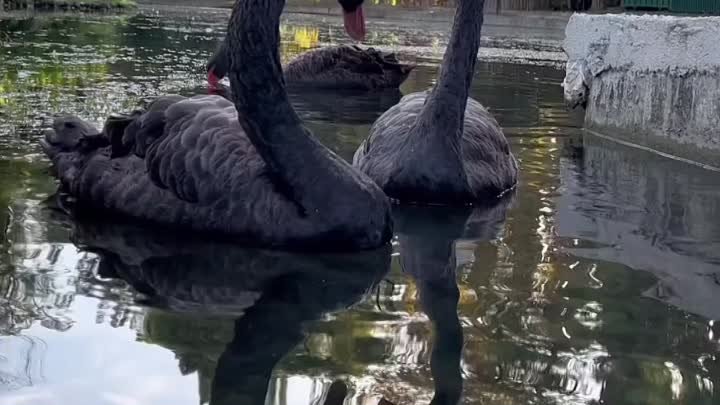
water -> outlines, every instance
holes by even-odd
[[[167,92],[192,93],[202,82],[202,66],[221,34],[223,14],[177,12],[158,15],[40,19],[0,24],[0,314],[0,402],[4,404],[188,404],[214,404],[322,405],[333,381],[348,384],[348,404],[376,404],[383,398],[396,404],[451,403],[461,395],[463,404],[718,404],[720,377],[720,238],[720,175],[580,134],[581,116],[563,109],[561,88],[562,72],[549,67],[483,63],[478,66],[472,96],[489,106],[505,129],[522,167],[522,182],[513,200],[489,210],[399,210],[392,258],[384,251],[349,257],[288,255],[196,241],[188,242],[126,226],[72,221],[48,208],[47,198],[56,190],[36,142],[50,112],[71,111],[99,124],[108,113],[132,108],[155,95]],[[377,97],[292,95],[306,123],[324,143],[348,159],[374,119],[400,96],[392,93]],[[337,20],[303,25],[293,16],[283,26],[283,57],[342,38]],[[427,88],[435,77],[437,64],[418,58],[421,65],[401,89],[405,93]],[[407,35],[396,46],[429,49],[426,38]],[[391,39],[373,39],[392,47]]]

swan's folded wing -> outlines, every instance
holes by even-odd
[[[289,63],[284,70],[286,75],[292,78],[297,77],[297,78],[326,73],[339,68],[361,73],[382,73],[382,67],[373,56],[371,53],[354,46],[337,46],[323,48],[307,52],[302,54]]]
[[[168,109],[173,105],[188,98],[175,95],[167,95],[159,98],[150,103],[145,111],[141,113],[133,113],[130,117],[132,121],[123,132],[121,139],[117,141],[117,135],[114,136],[110,134],[113,146],[113,156],[121,156],[129,151],[141,157],[145,157],[148,148],[165,133],[166,115]]]
[[[363,49],[356,47],[344,47],[345,50],[339,54],[337,68],[346,71],[352,75],[360,75],[366,77],[366,80],[377,80],[376,87],[398,87],[407,77],[414,67],[413,65],[403,64],[398,61],[397,56],[393,53],[387,53],[371,48]]]
[[[169,106],[165,111],[163,135],[149,146],[145,155],[145,160],[149,176],[153,183],[160,187],[168,189],[179,198],[192,203],[211,204],[223,193],[230,192],[233,187],[233,180],[238,172],[247,170],[246,165],[254,163],[247,160],[250,145],[237,120],[237,114],[231,102],[219,96],[206,96],[186,99]]]
[[[366,161],[367,157],[371,152],[381,156],[385,155],[389,156],[393,156],[398,145],[406,140],[405,135],[414,124],[422,110],[426,100],[428,91],[407,94],[395,105],[389,109],[378,118],[372,126],[366,139],[360,144],[353,157],[353,165],[362,168]]]
[[[358,47],[348,47],[341,47],[337,57],[337,65],[352,72],[362,74],[383,74],[383,63],[382,54],[372,48],[365,50]]]

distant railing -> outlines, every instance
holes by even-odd
[[[720,0],[624,0],[623,5],[626,10],[647,10],[668,11],[676,13],[701,14],[720,14]]]

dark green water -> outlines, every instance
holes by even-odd
[[[144,100],[166,92],[193,93],[202,83],[202,66],[222,32],[225,14],[177,12],[159,15],[2,21],[0,31],[0,404],[156,405],[231,404],[321,405],[332,382],[343,381],[349,388],[347,404],[376,405],[382,397],[396,404],[451,404],[516,404],[707,405],[720,403],[720,327],[714,322],[720,315],[720,176],[580,133],[581,118],[562,106],[561,70],[519,65],[479,64],[472,95],[490,108],[506,130],[522,169],[522,183],[509,207],[470,211],[424,210],[399,212],[392,259],[380,252],[354,257],[309,257],[249,250],[234,246],[178,241],[140,229],[96,223],[74,223],[49,209],[45,201],[56,189],[36,142],[51,113],[65,110],[100,124],[109,112],[131,109]],[[349,158],[375,118],[398,97],[309,96],[293,93],[294,102],[307,123],[325,144]],[[342,38],[338,22],[314,18],[308,26],[295,16],[283,25],[284,56]],[[415,36],[388,23],[371,42],[422,50],[435,46],[427,36]],[[429,87],[438,67],[425,62],[401,89],[405,93]]]

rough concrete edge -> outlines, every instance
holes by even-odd
[[[594,80],[600,80],[606,72],[634,74],[659,74],[669,77],[686,77],[690,75],[720,75],[720,48],[708,49],[707,44],[720,41],[720,17],[687,17],[644,15],[600,15],[574,14],[569,21],[563,46],[568,58],[563,86],[566,103],[572,106],[586,104]],[[691,142],[684,142],[651,129],[637,128],[622,128],[611,125],[593,123],[586,114],[585,129],[600,136],[664,156],[714,170],[720,169],[720,152],[716,149],[709,150]]]
[[[720,17],[688,17],[657,15],[607,14],[592,14],[576,13],[571,16],[565,29],[565,39],[563,45],[569,61],[582,61],[590,72],[595,76],[609,69],[628,69],[642,71],[665,71],[669,69],[676,72],[715,70],[720,64],[720,48],[707,46],[720,40]]]

